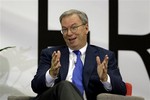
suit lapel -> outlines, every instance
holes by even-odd
[[[83,81],[86,88],[88,85],[89,79],[96,64],[96,51],[97,50],[93,49],[90,45],[87,47],[85,60],[84,64],[83,75],[83,80],[85,81]]]
[[[69,64],[69,51],[67,47],[65,48],[64,48],[60,50],[61,54],[61,60],[60,58],[61,65],[60,72],[61,80],[65,80],[68,72]]]

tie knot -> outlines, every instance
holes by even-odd
[[[73,52],[77,55],[79,55],[77,56],[81,55],[81,52],[78,50],[74,50]]]

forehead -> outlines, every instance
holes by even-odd
[[[78,15],[76,14],[72,14],[74,15],[69,15],[64,17],[63,19],[62,17],[62,22],[60,23],[64,26],[65,25],[70,25],[80,23],[82,22]]]

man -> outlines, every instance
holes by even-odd
[[[126,89],[125,84],[122,80],[119,70],[116,64],[116,60],[114,56],[113,52],[107,50],[87,43],[87,35],[89,30],[88,23],[88,18],[86,14],[84,12],[72,9],[71,10],[64,12],[60,17],[60,22],[61,24],[63,37],[65,41],[67,46],[63,46],[51,48],[44,49],[41,54],[40,61],[37,71],[36,75],[32,81],[32,90],[38,94],[36,100],[84,100],[82,99],[91,100],[96,100],[96,96],[101,93],[109,93],[125,95],[126,93]],[[80,69],[78,69],[79,67],[80,65]]]

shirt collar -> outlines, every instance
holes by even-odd
[[[80,51],[82,55],[85,54],[87,47],[87,42],[86,45],[82,48],[78,51]],[[73,51],[73,50],[69,48],[69,53],[72,53]]]

